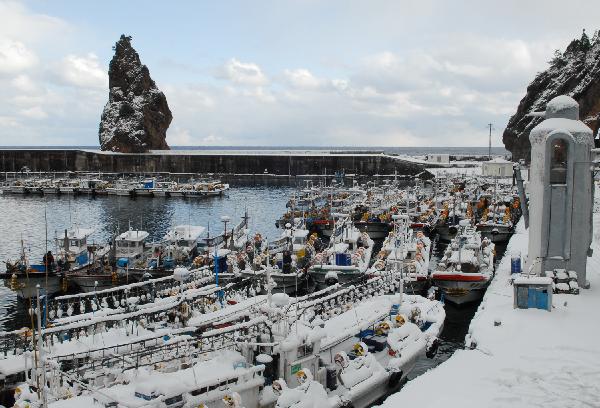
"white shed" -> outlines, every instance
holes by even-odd
[[[495,158],[482,164],[482,175],[489,177],[498,177],[503,178],[512,177],[513,173],[513,163],[502,158]]]
[[[427,161],[433,163],[448,164],[450,161],[450,155],[448,154],[431,154],[427,155]]]

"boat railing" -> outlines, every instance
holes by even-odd
[[[325,311],[335,308],[344,304],[355,300],[373,296],[382,290],[385,290],[392,286],[398,287],[399,285],[393,273],[388,273],[357,284],[345,287],[339,286],[339,290],[316,299],[307,300],[307,301],[292,305],[288,307],[295,307],[300,310],[298,317],[311,308],[316,314],[320,314]]]
[[[50,315],[54,312],[54,316],[50,318],[59,317],[59,309],[65,317],[70,316],[93,312],[102,308],[103,300],[106,300],[106,305],[112,308],[116,308],[120,307],[122,301],[127,298],[136,297],[139,304],[151,302],[154,298],[168,296],[172,291],[180,289],[181,283],[177,281],[172,276],[168,276],[148,280],[96,291],[69,295],[59,296],[49,300],[47,307]],[[190,279],[183,284],[184,288],[207,284],[211,281],[212,273],[207,265],[190,271]],[[71,309],[69,315],[69,306]]]
[[[148,325],[162,324],[169,313],[176,314],[180,312],[184,301],[191,312],[206,313],[217,301],[226,304],[229,299],[237,299],[248,295],[248,287],[255,283],[255,279],[248,279],[241,282],[233,283],[220,287],[212,285],[202,288],[184,290],[183,295],[175,293],[168,299],[161,299],[157,302],[147,304],[137,310],[129,311],[116,310],[114,314],[88,314],[83,318],[42,329],[42,336],[45,349],[55,344],[67,342],[74,338],[78,339],[83,332],[102,333],[117,327],[124,327],[128,324],[135,324],[143,318]],[[0,332],[0,352],[6,357],[22,354],[33,349],[32,336],[37,336],[37,332],[27,328],[8,332]]]
[[[233,346],[245,341],[254,341],[267,330],[268,320],[266,316],[259,317],[221,328],[212,329],[198,335],[198,327],[190,326],[170,331],[167,340],[164,334],[158,334],[150,338],[138,339],[133,341],[112,346],[95,348],[81,352],[62,355],[48,358],[62,364],[64,372],[79,377],[83,380],[96,378],[105,374],[107,368],[118,368],[122,371],[139,368],[145,366],[166,365],[172,361],[182,359],[197,358],[202,355]]]

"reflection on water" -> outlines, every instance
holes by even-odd
[[[72,225],[96,229],[89,242],[108,242],[112,233],[118,230],[122,232],[130,227],[149,231],[149,241],[161,239],[170,227],[181,224],[201,225],[216,233],[224,230],[220,217],[226,215],[232,218],[228,228],[237,223],[247,208],[251,233],[260,231],[265,238],[274,239],[282,232],[275,227],[275,219],[285,211],[285,205],[292,190],[290,187],[238,187],[230,190],[225,196],[201,199],[137,198],[106,196],[94,198],[82,196],[72,197],[53,197],[0,195],[0,267],[4,272],[6,260],[18,258],[21,250],[21,238],[32,263],[40,263],[46,248],[45,238],[47,224],[48,250],[55,251],[54,237],[64,235],[64,229]],[[16,300],[16,294],[0,284],[0,328],[7,329],[22,327],[28,319],[25,307]]]

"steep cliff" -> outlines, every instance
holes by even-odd
[[[580,117],[593,131],[596,136],[600,125],[600,39],[597,31],[590,41],[584,30],[582,37],[571,42],[563,53],[557,50],[547,70],[538,74],[527,88],[527,94],[520,102],[516,113],[511,117],[503,134],[503,141],[506,149],[512,152],[513,160],[525,159],[529,160],[530,152],[529,133],[543,118],[525,116],[530,112],[543,111],[550,100],[559,95],[564,94],[573,97],[580,105]]]
[[[158,88],[150,76],[148,68],[142,64],[138,54],[131,45],[131,37],[122,35],[114,47],[115,54],[110,63],[109,70],[109,100],[103,110],[99,127],[99,137],[101,149],[118,152],[131,153],[145,152],[152,149],[157,150],[169,149],[166,139],[166,132],[172,120],[172,115],[165,96]]]

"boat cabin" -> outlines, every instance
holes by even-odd
[[[208,236],[199,240],[197,246],[199,254],[205,254],[215,250],[213,248],[223,246],[224,240],[223,235],[220,235],[212,237]]]
[[[88,252],[87,239],[94,231],[93,229],[75,228],[73,229],[65,230],[64,236],[56,239],[60,254],[66,257],[71,258],[70,261],[76,261],[80,266],[88,262]]]
[[[145,241],[149,234],[147,231],[139,231],[130,229],[117,237],[115,241],[116,251],[116,258],[118,259],[122,258],[131,259],[139,258],[143,254]]]
[[[204,227],[200,226],[188,225],[178,225],[171,230],[167,232],[163,239],[168,242],[176,245],[176,246],[189,252],[196,248],[201,234],[205,231]]]

